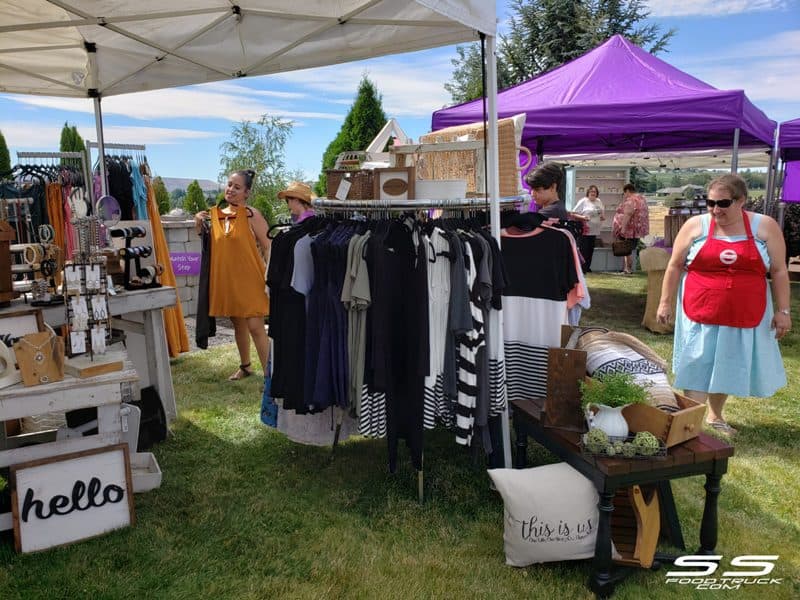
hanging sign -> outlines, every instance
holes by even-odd
[[[135,521],[132,491],[131,474],[127,444],[119,444],[103,448],[78,452],[11,466],[12,513],[16,551],[25,553],[38,551],[101,535],[110,531],[132,525]]]
[[[200,274],[201,253],[186,252],[182,253],[170,253],[170,258],[175,276],[196,276]]]

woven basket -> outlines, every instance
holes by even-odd
[[[366,169],[352,170],[334,169],[332,170],[326,170],[327,183],[326,188],[326,196],[334,199],[342,178],[346,178],[351,184],[346,200],[366,200],[373,199],[374,194],[373,185],[373,171]]]
[[[482,185],[478,186],[478,182],[483,180],[484,173],[477,173],[476,151],[472,150],[436,152],[425,153],[423,158],[417,161],[417,179],[467,179],[467,193],[483,193]],[[514,121],[510,118],[498,120],[498,145],[500,196],[512,196],[518,194],[520,188],[519,153],[515,139]],[[470,135],[476,140],[484,140],[484,127],[482,121],[470,124],[446,128],[419,137],[420,143],[429,143],[452,142],[465,135]]]

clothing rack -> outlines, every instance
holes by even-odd
[[[426,199],[402,200],[352,200],[324,199],[314,199],[311,205],[322,210],[341,211],[351,211],[355,210],[405,212],[409,211],[435,209],[484,209],[491,205],[493,201],[488,201],[483,198],[458,198],[456,199],[440,199],[436,200]],[[529,196],[521,195],[499,198],[498,203],[502,206],[512,206],[521,204],[530,200]]]
[[[465,198],[432,200],[428,199],[398,200],[361,200],[315,199],[311,201],[314,208],[324,211],[341,211],[400,212],[435,209],[486,209],[495,204],[499,206],[514,207],[531,202],[529,194],[499,198],[496,202],[489,201],[485,198]],[[506,398],[506,407],[502,413],[502,435],[504,450],[504,464],[506,468],[511,468],[511,446],[509,420],[508,403]],[[419,501],[423,502],[424,454],[423,457],[423,469],[417,472]],[[493,326],[494,331],[502,332],[502,320],[498,320]],[[339,430],[338,424],[335,433],[335,440],[338,440]],[[336,446],[334,442],[334,452]]]
[[[17,152],[18,161],[24,159],[46,159],[50,160],[73,159],[80,159],[81,173],[84,179],[87,189],[90,187],[91,178],[87,158],[85,152]]]
[[[106,143],[102,140],[99,142],[93,142],[87,139],[85,143],[88,161],[91,166],[91,149],[98,149],[103,157],[106,155],[106,151],[110,149],[115,150],[128,150],[142,152],[146,152],[146,146],[139,144]],[[104,160],[99,160],[99,164],[101,188],[101,195],[106,195],[108,192],[108,177]],[[94,198],[94,186],[90,186],[90,194],[92,198],[92,206],[99,198]]]

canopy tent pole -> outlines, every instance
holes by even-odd
[[[774,217],[775,195],[776,172],[779,154],[779,124],[775,131],[774,141],[769,163],[768,169],[766,186],[765,213]]]
[[[731,164],[731,173],[736,174],[738,171],[738,156],[739,146],[740,132],[740,128],[737,127],[734,131],[734,136],[732,153]]]
[[[98,150],[99,156],[98,161],[100,172],[101,192],[101,196],[107,195],[107,177],[105,161],[105,147],[103,133],[103,128],[100,97],[93,97],[96,129]]]
[[[491,233],[500,245],[500,203],[498,149],[497,73],[496,54],[496,36],[486,35],[486,71],[488,126],[488,146],[487,150],[489,166],[485,190],[489,194]],[[512,468],[508,401],[506,396],[501,417],[501,422],[503,445],[503,463],[506,468]],[[502,311],[491,311],[497,317],[492,320],[491,326],[499,334],[502,342],[503,320]]]

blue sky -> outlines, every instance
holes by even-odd
[[[106,142],[147,144],[147,155],[155,173],[165,176],[217,179],[219,168],[219,145],[227,139],[234,125],[244,119],[255,120],[265,113],[293,120],[293,132],[286,149],[287,168],[304,171],[311,180],[319,173],[322,153],[337,132],[354,98],[359,80],[365,72],[377,85],[387,115],[396,117],[406,133],[415,139],[429,130],[431,112],[450,102],[443,85],[451,78],[455,47],[444,48],[285,74],[111,97],[103,100]],[[665,29],[677,29],[667,52],[658,56],[679,68],[721,89],[744,89],[750,99],[774,120],[783,121],[800,117],[800,0],[650,0],[651,20]],[[96,139],[91,101],[84,100],[0,94],[0,126],[15,160],[17,151],[56,151],[63,122],[75,124],[85,139]],[[508,16],[508,1],[496,1],[500,23]]]

